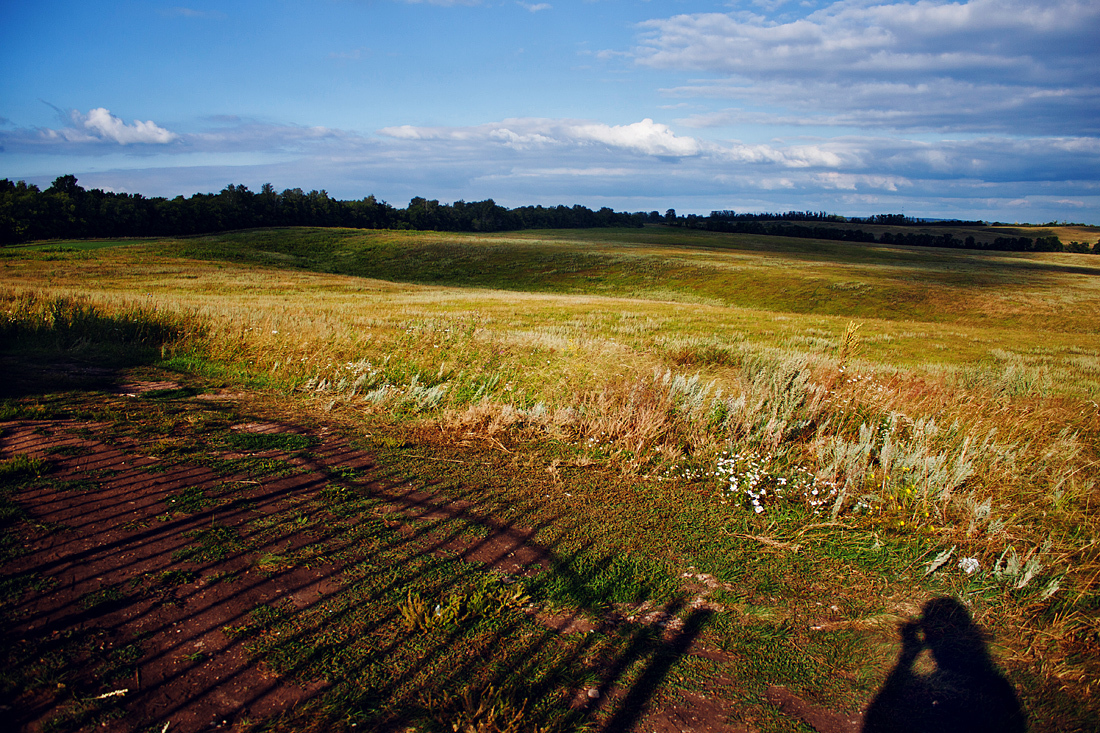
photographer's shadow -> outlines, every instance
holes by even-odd
[[[997,667],[990,656],[981,631],[973,622],[967,609],[953,598],[941,597],[926,602],[920,621],[906,622],[901,629],[903,645],[897,663],[864,715],[862,733],[986,733],[1025,733],[1027,726],[1026,717],[1013,688]],[[924,649],[929,650],[936,669],[926,672],[918,671],[916,662]]]

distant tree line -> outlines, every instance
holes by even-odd
[[[544,228],[641,227],[648,219],[648,213],[620,213],[606,207],[595,211],[583,206],[526,206],[513,209],[502,208],[492,200],[446,204],[417,197],[403,210],[370,196],[359,200],[337,201],[322,190],[306,192],[298,188],[278,192],[268,183],[255,193],[242,185],[229,185],[219,193],[197,193],[190,197],[162,198],[81,188],[73,175],[60,176],[44,191],[33,185],[0,178],[0,244],[59,238],[97,238],[188,235],[266,226],[302,226],[453,231],[493,231]]]
[[[676,210],[624,213],[605,207],[595,211],[583,206],[525,206],[507,210],[490,199],[476,202],[457,201],[451,204],[416,197],[402,210],[372,196],[357,200],[335,200],[325,190],[305,192],[299,188],[277,192],[271,184],[264,184],[257,193],[242,185],[229,185],[220,192],[163,198],[82,188],[74,175],[59,176],[48,189],[0,178],[0,245],[43,239],[179,236],[258,227],[300,226],[481,232],[514,230],[613,227],[640,227],[646,224],[662,224],[709,231],[897,245],[1036,252],[1100,252],[1100,244],[1062,243],[1056,236],[1036,237],[958,238],[948,231],[938,235],[922,231],[871,232],[850,226],[861,223],[899,227],[984,226],[985,222],[952,220],[923,221],[898,214],[882,214],[864,218],[844,217],[824,212],[740,213],[729,210],[712,211],[709,216],[677,216]]]
[[[1000,237],[978,240],[972,234],[961,239],[948,232],[937,234],[925,232],[883,232],[877,236],[874,232],[835,224],[851,225],[860,223],[923,228],[940,226],[961,227],[985,226],[985,222],[953,220],[922,221],[897,214],[877,215],[865,218],[837,216],[820,212],[788,212],[784,214],[737,214],[731,211],[712,211],[708,217],[689,215],[679,218],[671,208],[664,217],[665,224],[707,231],[895,245],[973,249],[995,251],[1100,253],[1100,242],[1091,245],[1078,242],[1062,243],[1057,236],[1032,237]],[[804,222],[822,222],[816,225],[809,225]]]

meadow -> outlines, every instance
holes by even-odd
[[[881,682],[897,649],[896,624],[937,593],[959,597],[995,639],[994,654],[1016,684],[1037,730],[1088,729],[1100,716],[1100,528],[1095,511],[1100,492],[1100,258],[1082,254],[936,250],[655,228],[473,234],[293,228],[245,231],[170,240],[57,242],[0,250],[0,332],[4,362],[97,363],[125,369],[141,364],[251,394],[256,404],[345,430],[381,460],[466,488],[511,477],[493,492],[495,512],[536,523],[540,516],[570,516],[571,522],[541,525],[539,538],[556,547],[586,548],[636,564],[654,598],[669,598],[676,578],[699,572],[723,584],[722,609],[706,624],[711,643],[737,656],[737,708],[761,730],[799,730],[762,701],[762,685],[778,681],[836,708],[858,708]],[[7,419],[32,416],[43,399],[25,389],[3,403]],[[607,588],[581,607],[591,613],[633,595]],[[672,690],[691,690],[706,673],[673,667]],[[813,623],[822,598],[836,599],[829,624]],[[849,683],[828,682],[837,668],[847,669]]]

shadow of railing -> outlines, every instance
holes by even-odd
[[[578,723],[600,723],[605,730],[629,730],[707,621],[705,613],[691,612],[672,636],[638,625],[627,633],[566,635],[535,625],[534,610],[507,612],[491,624],[465,623],[420,636],[402,628],[400,601],[410,588],[438,602],[479,585],[490,570],[504,580],[537,589],[539,574],[565,574],[567,588],[593,588],[594,579],[576,571],[571,558],[592,556],[596,571],[613,563],[613,555],[597,556],[593,542],[564,546],[564,538],[580,534],[582,517],[524,512],[500,492],[457,501],[433,490],[431,480],[397,477],[345,443],[322,445],[296,475],[240,483],[205,468],[180,464],[151,475],[126,450],[110,447],[110,460],[132,464],[92,489],[64,493],[44,487],[25,497],[36,520],[76,513],[44,553],[31,552],[8,569],[57,581],[25,595],[9,615],[17,621],[3,632],[43,656],[64,654],[72,634],[100,633],[110,648],[138,640],[143,649],[128,680],[97,678],[95,658],[82,670],[66,670],[68,698],[47,697],[21,708],[11,700],[15,726],[40,721],[64,705],[91,709],[113,704],[134,725],[197,731],[222,720],[292,714],[322,700],[332,687],[345,703],[340,714],[377,725],[428,714],[431,700],[472,686],[506,688],[530,707]],[[232,484],[235,496],[191,513],[168,513],[165,500],[183,484],[211,491]],[[569,708],[561,696],[584,675],[597,680],[600,704]],[[185,555],[200,533],[211,528],[230,528],[225,546],[205,559]],[[78,474],[81,466],[98,465],[83,455],[56,459],[58,477]],[[605,609],[576,596],[571,614],[598,618]],[[123,695],[92,705],[106,684],[128,690]],[[351,463],[368,473],[357,480],[332,469]],[[669,617],[683,610],[683,599],[676,598],[662,609]],[[367,652],[355,651],[364,639],[382,638]],[[187,582],[156,585],[174,572]],[[530,517],[530,522],[497,519],[500,514]],[[278,618],[268,623],[257,619],[263,608]],[[592,653],[604,660],[592,669]],[[289,551],[296,558],[278,566]]]

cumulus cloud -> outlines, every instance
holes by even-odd
[[[689,137],[678,137],[666,126],[647,118],[639,122],[626,125],[584,124],[569,126],[567,131],[575,140],[596,142],[639,152],[647,155],[680,157],[697,155],[701,150],[697,141]]]
[[[351,149],[364,138],[355,133],[319,126],[279,125],[227,115],[207,118],[208,128],[197,132],[177,132],[169,130],[151,121],[127,123],[104,108],[95,108],[84,114],[78,111],[57,111],[68,124],[58,128],[17,128],[0,131],[0,144],[11,153],[44,153],[58,155],[86,155],[101,156],[125,149],[127,155],[147,156],[158,154],[177,155],[255,152],[259,153],[296,152],[338,142],[345,149]]]
[[[177,139],[178,135],[157,125],[151,121],[142,122],[136,119],[132,125],[125,124],[123,120],[113,115],[105,108],[94,108],[82,120],[83,127],[102,139],[111,140],[123,145],[136,143],[159,144],[169,143]]]
[[[1039,5],[1029,0],[971,0],[962,3],[933,0],[873,4],[862,0],[843,0],[798,18],[779,20],[748,12],[680,15],[641,23],[642,35],[633,57],[640,66],[712,73],[716,79],[672,90],[675,95],[723,95],[802,110],[834,111],[847,117],[846,124],[892,127],[925,127],[945,129],[1012,129],[1017,125],[1030,126],[1029,118],[1037,113],[1048,127],[1076,133],[1096,128],[1100,97],[1095,71],[1100,61],[1100,4],[1083,0],[1053,0]]]
[[[552,5],[545,3],[537,3],[517,2],[517,4],[532,13],[534,13],[546,10],[552,9]]]
[[[16,148],[61,148],[70,151],[80,148],[92,150],[102,149],[104,145],[115,144],[126,146],[134,145],[139,147],[164,145],[178,140],[181,136],[150,121],[135,120],[132,124],[127,124],[121,119],[113,115],[105,108],[95,108],[84,114],[76,110],[66,113],[54,107],[68,124],[60,129],[45,128],[17,129],[5,134],[5,141]]]

